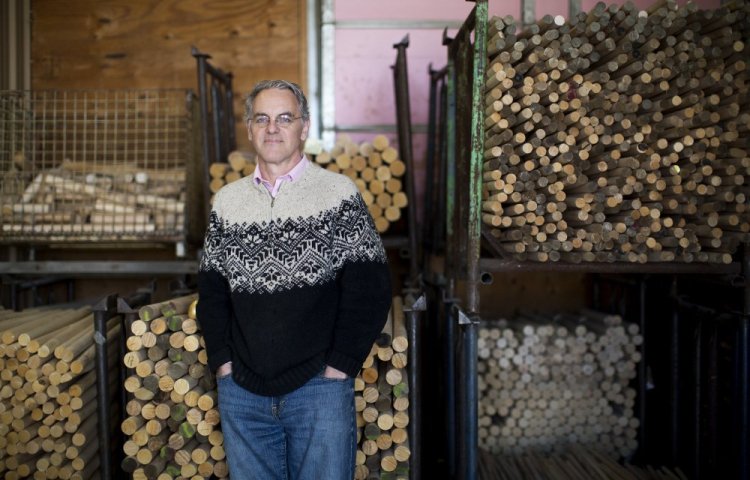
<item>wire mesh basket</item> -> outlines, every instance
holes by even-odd
[[[195,103],[191,92],[184,90],[59,90],[55,91],[1,91],[0,96],[0,204],[2,243],[113,242],[181,242],[187,239],[186,216],[200,216],[200,182],[195,177],[197,156]]]

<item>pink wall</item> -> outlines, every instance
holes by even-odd
[[[473,7],[473,3],[456,0],[337,0],[335,4],[335,14],[337,20],[386,19],[394,19],[453,20],[466,17]]]

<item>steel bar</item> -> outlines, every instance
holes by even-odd
[[[88,275],[103,276],[112,275],[116,276],[129,275],[165,275],[194,274],[198,270],[198,260],[186,260],[184,261],[154,261],[150,262],[142,261],[48,261],[16,262],[0,262],[0,274],[27,275],[45,274],[56,275]]]
[[[415,175],[413,154],[409,88],[408,83],[408,75],[406,51],[409,45],[409,38],[407,34],[401,41],[393,46],[397,51],[396,63],[393,68],[396,105],[396,117],[398,129],[398,138],[400,157],[406,163],[406,167],[409,173],[407,180],[407,194],[409,199],[408,210],[408,217],[410,282],[416,282],[418,274],[418,266],[420,257],[416,210]]]
[[[703,397],[703,386],[702,363],[704,352],[704,322],[702,318],[698,318],[697,321],[695,339],[695,348],[693,354],[694,393],[693,397],[693,415],[694,431],[692,432],[693,438],[693,455],[692,460],[693,478],[700,478],[702,458],[702,417],[701,413]]]
[[[641,276],[638,282],[638,293],[639,297],[638,306],[639,311],[638,314],[640,332],[643,338],[643,346],[641,349],[641,360],[638,366],[638,417],[640,421],[640,427],[638,430],[638,438],[640,451],[645,455],[648,450],[648,429],[650,425],[648,421],[647,401],[648,387],[648,363],[647,322],[647,277]]]
[[[681,350],[680,331],[680,307],[675,302],[672,313],[670,335],[671,335],[670,356],[670,421],[670,455],[672,465],[678,465],[681,440],[680,413],[682,409],[680,385],[681,380],[680,361]],[[673,276],[671,288],[671,294],[673,298],[677,298],[677,278]]]
[[[95,325],[94,330],[94,341],[96,346],[97,400],[97,410],[98,422],[100,475],[103,480],[111,480],[113,476],[111,452],[111,437],[112,431],[111,424],[112,406],[110,402],[109,387],[110,374],[108,369],[107,322],[117,312],[117,295],[113,294],[104,298],[93,308]]]
[[[457,322],[454,311],[455,299],[448,299],[443,302],[445,316],[444,361],[443,365],[445,388],[445,415],[444,426],[447,443],[447,456],[448,472],[452,478],[456,476],[458,443],[457,438],[457,424],[458,404],[457,400],[458,390],[456,370],[457,366],[456,358],[457,358],[456,340]],[[448,290],[440,289],[445,294]]]
[[[746,243],[744,247],[742,263],[744,282],[743,314],[739,330],[739,343],[738,347],[740,376],[739,387],[739,429],[740,433],[739,446],[739,466],[738,478],[747,478],[750,473],[749,457],[750,453],[750,386],[747,380],[750,376],[750,244]]]
[[[198,66],[198,87],[200,110],[201,136],[202,140],[201,143],[203,163],[203,178],[204,204],[209,205],[210,192],[208,184],[209,180],[209,166],[211,162],[211,157],[209,141],[207,137],[209,130],[208,91],[206,76],[209,67],[207,61],[210,55],[202,53],[196,48],[192,47],[192,55],[196,58]]]
[[[411,385],[409,403],[409,439],[411,450],[411,454],[409,462],[409,469],[411,478],[422,478],[422,391],[421,382],[423,371],[421,360],[422,353],[421,340],[423,336],[423,317],[427,307],[424,293],[415,296],[416,299],[413,304],[404,309],[406,317],[409,339],[409,348],[408,352],[409,358],[409,385]]]
[[[433,70],[431,62],[428,67],[428,74],[430,78],[428,120],[428,140],[426,158],[426,177],[423,210],[425,219],[435,219],[434,209],[439,205],[434,197],[435,189],[439,190],[440,186],[436,181],[435,175],[436,169],[438,145],[439,140],[437,136],[438,106],[438,85],[442,78],[438,70]],[[434,232],[436,228],[436,221],[424,221],[422,233],[422,257],[420,258],[422,272],[427,268],[429,255],[435,252]]]
[[[722,265],[718,264],[672,264],[668,263],[656,264],[643,264],[613,263],[601,264],[571,263],[559,262],[535,263],[483,257],[480,261],[480,268],[485,271],[498,272],[569,272],[592,273],[616,273],[687,274],[704,274],[708,275],[727,274],[738,274],[741,267],[737,264]]]

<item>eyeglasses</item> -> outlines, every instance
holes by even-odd
[[[291,114],[287,113],[282,113],[276,117],[274,122],[276,126],[283,128],[287,128],[296,120],[303,117],[295,117]],[[259,128],[265,128],[270,124],[271,120],[269,116],[264,114],[260,114],[252,118],[252,125]]]

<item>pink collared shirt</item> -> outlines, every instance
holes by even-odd
[[[309,163],[308,159],[303,155],[302,159],[287,173],[278,177],[273,185],[261,176],[260,168],[256,166],[253,176],[253,179],[256,184],[263,184],[274,199],[276,197],[281,186],[284,181],[294,182],[299,179]]]

